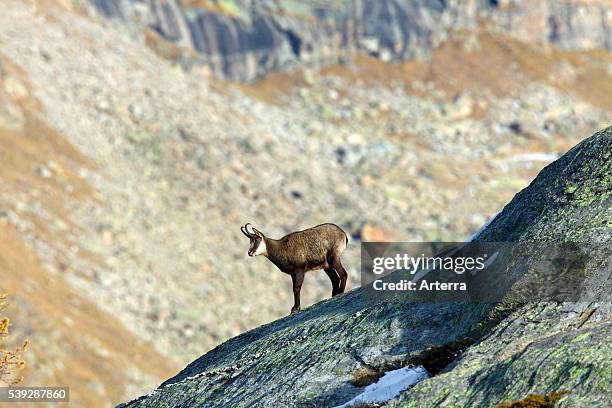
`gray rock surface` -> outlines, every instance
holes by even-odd
[[[589,301],[557,303],[553,302],[514,303],[506,300],[496,305],[464,302],[432,304],[406,302],[364,303],[359,289],[316,305],[300,313],[258,328],[225,342],[189,365],[150,394],[123,405],[132,407],[185,406],[220,407],[265,407],[269,406],[304,407],[334,406],[349,400],[360,391],[349,382],[354,370],[362,366],[380,368],[402,361],[408,362],[429,345],[445,345],[480,330],[476,343],[463,352],[441,373],[419,383],[390,402],[390,406],[404,407],[457,406],[489,407],[507,400],[521,399],[532,393],[544,394],[562,390],[568,391],[558,406],[608,406],[612,400],[610,395],[612,348],[608,340],[612,334],[610,292],[612,220],[612,197],[610,163],[612,156],[612,126],[582,142],[542,171],[529,187],[520,192],[478,236],[476,240],[545,243],[579,242],[592,249],[584,266],[587,279],[583,295],[589,294]],[[539,254],[524,254],[527,260]]]

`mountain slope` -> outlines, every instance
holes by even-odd
[[[95,263],[96,256],[84,251],[76,253],[74,242],[78,240],[71,214],[75,204],[92,199],[94,191],[79,173],[83,168],[94,169],[95,165],[42,119],[41,106],[24,71],[12,64],[0,52],[0,288],[10,294],[8,312],[15,334],[13,341],[19,342],[26,337],[31,340],[26,357],[25,386],[56,385],[70,385],[70,401],[78,406],[95,407],[102,401],[117,401],[137,391],[146,389],[178,366],[162,357],[152,344],[139,338],[111,312],[105,311],[103,306],[93,301],[71,285],[63,273],[76,255]]]
[[[489,407],[507,400],[521,399],[532,393],[546,394],[567,389],[561,406],[604,406],[611,402],[607,387],[612,380],[608,367],[612,362],[612,347],[606,340],[612,333],[610,299],[610,253],[612,206],[610,162],[612,153],[612,126],[586,139],[539,173],[531,185],[518,194],[477,238],[484,241],[512,241],[526,244],[575,242],[585,244],[589,251],[584,267],[586,283],[577,302],[533,302],[522,305],[470,303],[364,303],[360,289],[318,304],[300,313],[253,330],[228,341],[198,359],[150,394],[123,405],[133,407],[176,406],[237,407],[274,406],[333,406],[347,401],[361,391],[349,382],[359,367],[379,368],[409,361],[432,344],[442,346],[461,340],[481,322],[495,322],[496,326],[485,328],[482,336],[442,373],[422,382],[399,396],[392,406],[435,406],[442,404]],[[538,257],[539,253],[527,253],[525,258]]]
[[[159,53],[187,66],[205,64],[216,77],[238,80],[252,80],[270,72],[306,64],[328,64],[342,60],[354,51],[366,52],[383,60],[396,62],[410,58],[426,56],[456,29],[475,29],[483,20],[488,28],[508,33],[527,42],[552,45],[567,50],[612,50],[612,35],[609,3],[604,0],[546,0],[534,5],[532,1],[487,1],[367,0],[323,0],[304,2],[292,0],[271,1],[265,0],[156,0],[145,2],[135,0],[89,0],[85,3],[102,16],[128,24],[133,31],[143,30],[149,45]]]
[[[296,70],[269,74],[264,80],[250,84],[210,79],[198,65],[181,68],[152,45],[161,36],[142,34],[143,26],[82,14],[77,2],[60,0],[3,0],[0,16],[0,225],[0,291],[10,291],[14,339],[31,338],[26,385],[55,384],[58,378],[71,383],[73,396],[82,395],[88,406],[105,406],[148,390],[176,369],[231,337],[286,315],[293,299],[289,279],[264,259],[249,259],[245,239],[237,227],[248,221],[274,237],[324,222],[337,222],[352,236],[344,256],[352,288],[359,284],[359,241],[371,239],[423,241],[462,241],[532,180],[539,170],[587,135],[610,124],[612,85],[612,55],[604,51],[561,51],[482,27],[454,32],[432,51],[432,59],[387,63],[363,52],[323,68],[304,63]],[[330,297],[329,279],[322,273],[312,273],[305,280],[302,303],[306,306]],[[99,372],[112,372],[114,361],[133,367],[114,380],[103,374],[89,378],[98,362],[90,357],[110,351],[117,358],[105,360]],[[73,304],[63,299],[72,296],[105,328],[102,333],[92,333],[92,325]],[[566,33],[574,42],[588,44],[591,32]],[[46,286],[53,284],[53,303],[39,303]],[[24,264],[7,260],[13,253],[30,260]],[[212,10],[217,15],[234,15],[226,6]],[[310,16],[311,9],[293,10],[294,14]],[[124,339],[125,349],[117,349],[115,339]],[[168,41],[156,45],[177,52]],[[83,350],[94,350],[84,354],[74,352],[75,343]],[[132,354],[131,344],[143,345]]]

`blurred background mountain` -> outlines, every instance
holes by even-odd
[[[359,240],[464,240],[535,176],[539,170],[586,136],[612,122],[612,8],[607,0],[486,1],[386,0],[273,1],[269,0],[3,0],[0,16],[0,292],[9,292],[12,339],[30,338],[25,385],[69,385],[75,406],[106,406],[145,392],[224,339],[287,314],[292,301],[289,278],[263,259],[246,257],[248,243],[238,227],[248,221],[272,237],[324,222],[337,222],[352,238],[344,259],[351,274],[349,285],[359,285]],[[301,292],[306,306],[329,296],[332,289],[324,273],[310,273]]]

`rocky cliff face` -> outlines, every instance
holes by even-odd
[[[300,2],[287,0],[279,1],[259,0],[203,0],[199,1],[177,0],[88,0],[91,9],[105,17],[130,23],[136,29],[149,28],[163,40],[195,52],[180,55],[182,64],[203,63],[218,77],[242,80],[251,80],[268,72],[300,63],[328,63],[341,60],[345,54],[357,50],[365,51],[386,61],[397,61],[425,55],[447,37],[450,29],[475,28],[482,22],[488,29],[505,31],[525,41],[552,44],[563,49],[612,49],[612,9],[606,0],[580,1],[549,0],[535,3],[527,0],[471,1],[411,0],[354,0]]]
[[[560,406],[609,406],[611,401],[608,388],[611,381],[612,348],[607,340],[612,334],[610,299],[610,249],[612,215],[609,164],[612,153],[612,126],[578,145],[542,171],[529,187],[518,194],[478,236],[476,240],[550,243],[577,242],[591,248],[583,267],[587,282],[577,302],[547,302],[483,304],[462,302],[433,304],[416,302],[365,304],[360,289],[321,303],[298,314],[261,327],[230,340],[201,357],[151,393],[124,405],[131,407],[181,406],[234,407],[259,407],[274,406],[297,407],[333,406],[345,403],[362,391],[354,375],[359,370],[381,371],[404,364],[423,364],[433,376],[419,383],[390,402],[393,407],[465,406],[490,407],[507,401],[520,400],[531,394],[562,397]],[[534,252],[525,257],[538,257]]]

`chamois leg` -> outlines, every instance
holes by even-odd
[[[340,278],[340,282],[339,293],[344,293],[347,281],[348,275],[348,274],[341,263],[339,256],[332,259],[332,266],[335,270]]]
[[[295,313],[300,311],[300,292],[304,277],[304,271],[299,271],[291,274],[293,286],[294,300],[294,305],[291,310],[291,314]]]
[[[331,268],[325,268],[324,270],[327,275],[330,279],[332,284],[332,297],[340,293],[340,285],[341,281],[338,275],[334,269],[330,267]]]

